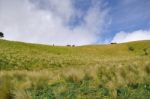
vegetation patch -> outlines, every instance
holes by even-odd
[[[96,45],[84,46],[68,47],[50,46],[29,44],[23,43],[0,40],[0,98],[3,99],[150,99],[150,58],[149,54],[150,50],[150,41],[134,42],[122,44],[104,45]],[[133,51],[130,47],[133,47]]]

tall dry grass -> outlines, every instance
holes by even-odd
[[[58,94],[65,92],[69,89],[65,85],[70,83],[80,85],[78,86],[88,88],[95,89],[106,88],[110,91],[108,96],[105,97],[109,98],[114,97],[114,99],[117,98],[117,89],[121,88],[122,87],[129,87],[129,85],[144,84],[150,84],[150,74],[149,69],[150,65],[150,61],[146,60],[142,61],[132,61],[132,63],[129,59],[127,63],[126,59],[123,63],[123,61],[119,62],[114,61],[110,61],[110,63],[107,62],[102,64],[98,64],[94,66],[80,67],[71,67],[58,69],[50,70],[40,70],[36,71],[20,70],[14,70],[8,71],[2,70],[0,73],[1,84],[0,85],[0,95],[2,99],[7,99],[8,97],[12,97],[15,99],[20,99],[18,98],[25,99],[29,99],[34,97],[32,93],[26,90],[32,89],[32,91],[37,90],[43,90],[47,87],[57,83],[61,83],[62,84],[56,92],[55,90],[55,97],[59,97]],[[76,96],[79,97],[90,97],[90,93],[86,96],[80,94]],[[95,97],[100,97],[100,94],[97,92]],[[89,82],[88,86],[84,86],[85,82]]]

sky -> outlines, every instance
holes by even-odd
[[[59,45],[66,45],[70,44],[75,45],[98,44],[104,44],[112,42],[116,42],[119,43],[140,40],[150,40],[150,0],[0,0],[0,32],[3,32],[5,36],[4,39],[18,41],[33,43],[45,44],[52,45],[52,44]]]

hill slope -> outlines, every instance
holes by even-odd
[[[22,43],[18,42],[14,42],[2,40],[0,40],[0,63],[1,69],[34,69],[34,67],[37,69],[45,68],[49,68],[75,66],[84,66],[90,64],[96,65],[97,63],[98,62],[115,59],[118,61],[126,58],[130,58],[144,56],[145,52],[144,53],[144,48],[150,55],[150,41],[144,41],[127,43],[123,44],[109,45],[97,45],[73,47],[48,46],[44,45]]]
[[[51,46],[25,43],[8,41],[4,40],[0,40],[0,93],[1,99],[44,99],[93,99],[141,99],[150,99],[150,41],[141,41],[110,45],[92,45],[73,47],[55,46]]]

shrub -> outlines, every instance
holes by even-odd
[[[147,48],[144,48],[143,51],[144,51],[144,55],[148,55],[148,53]]]
[[[134,51],[135,49],[131,46],[127,49],[129,49],[129,51]]]

